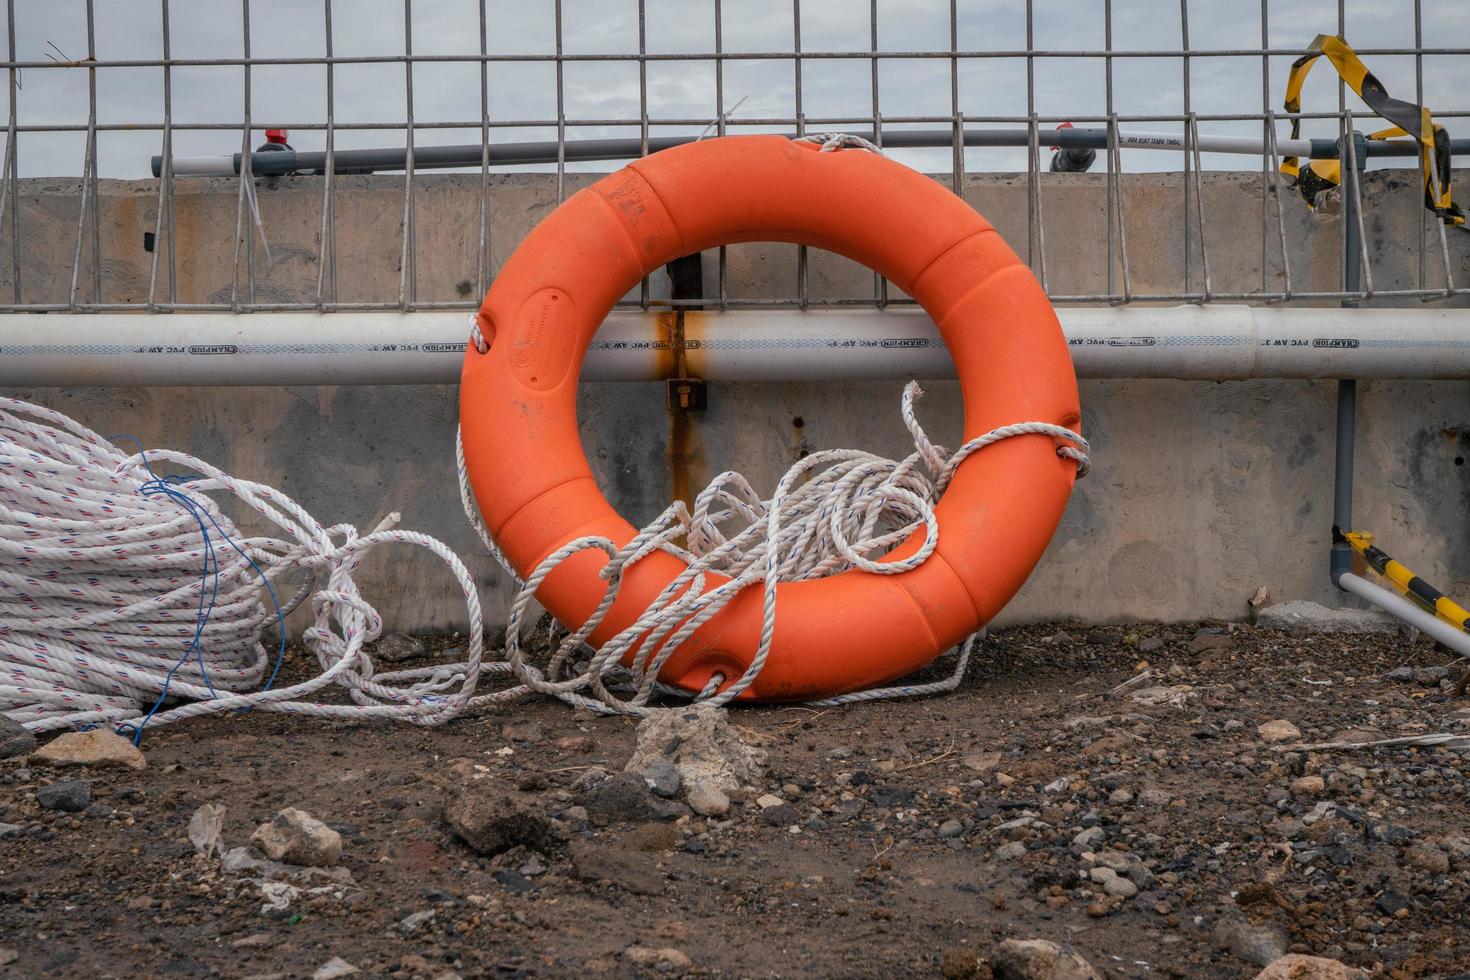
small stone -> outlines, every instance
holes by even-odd
[[[1272,743],[1295,740],[1301,738],[1301,732],[1294,724],[1283,719],[1277,719],[1258,725],[1257,732],[1264,742]]]
[[[1213,936],[1215,945],[1241,960],[1263,967],[1285,955],[1288,949],[1289,941],[1285,933],[1275,924],[1254,925],[1239,914],[1229,914],[1222,918],[1216,927]]]
[[[1099,975],[1093,967],[1070,947],[1039,939],[1023,940],[1010,939],[998,944],[991,955],[990,965],[995,980],[1099,980]]]
[[[1337,960],[1299,954],[1288,954],[1273,961],[1257,974],[1254,980],[1366,980],[1370,976],[1366,971],[1348,966]]]
[[[1407,849],[1404,853],[1404,860],[1407,865],[1434,874],[1448,874],[1451,866],[1450,855],[1444,851],[1430,844],[1417,844]]]
[[[978,974],[980,964],[978,954],[973,950],[960,947],[953,947],[945,951],[941,958],[940,973],[944,980],[966,980]]]
[[[37,802],[43,809],[74,813],[84,811],[91,800],[91,784],[84,780],[71,780],[54,783],[36,789]]]
[[[685,798],[688,805],[695,813],[704,816],[721,818],[727,815],[731,806],[730,798],[716,786],[709,783],[701,782],[688,787]]]
[[[426,646],[422,639],[402,633],[393,633],[379,639],[368,652],[371,659],[381,663],[396,663],[425,656]]]
[[[1081,853],[1095,850],[1106,840],[1106,832],[1100,827],[1091,827],[1085,829],[1074,836],[1071,841],[1073,853]]]
[[[610,775],[594,783],[587,789],[584,803],[594,824],[604,826],[610,823],[640,823],[658,820],[673,820],[688,813],[688,809],[681,804],[654,796],[640,772],[624,772]]]
[[[756,799],[756,804],[763,810],[783,805],[786,801],[780,797],[773,794],[763,794]]]
[[[1089,917],[1096,918],[1103,918],[1110,914],[1112,907],[1110,903],[1104,898],[1099,898],[1087,906],[1086,913]]]
[[[272,820],[260,826],[252,836],[251,842],[272,860],[293,864],[316,867],[332,867],[339,861],[341,850],[341,835],[303,810],[287,807],[278,812]]]
[[[1454,835],[1445,837],[1440,840],[1440,848],[1446,852],[1457,870],[1470,870],[1470,838],[1463,836]]]
[[[20,954],[17,950],[6,947],[0,947],[0,967],[5,967],[18,960]]]
[[[535,798],[505,790],[490,780],[481,780],[464,786],[444,807],[443,815],[452,832],[480,854],[495,855],[517,846],[544,851],[555,843],[557,835],[549,819],[535,803]]]
[[[789,827],[798,824],[801,816],[793,805],[783,802],[775,806],[765,808],[761,812],[761,818],[767,825],[779,827]]]
[[[1321,794],[1325,788],[1325,782],[1322,776],[1316,775],[1305,775],[1293,780],[1290,785],[1291,794],[1295,797],[1313,797]]]
[[[677,949],[671,947],[657,948],[634,945],[626,948],[623,952],[623,957],[635,965],[667,971],[687,971],[692,969],[693,964],[689,957]]]
[[[1198,654],[1214,650],[1221,650],[1230,648],[1233,644],[1232,638],[1228,634],[1220,633],[1205,633],[1201,632],[1192,639],[1188,648],[1190,653]]]
[[[88,732],[66,732],[36,750],[30,758],[34,762],[56,766],[88,766],[100,768],[126,768],[134,770],[144,770],[147,764],[143,753],[129,740],[111,731],[96,729]]]
[[[937,829],[938,836],[941,838],[951,838],[958,837],[963,834],[964,828],[962,823],[957,819],[951,818],[941,823]]]
[[[1108,802],[1112,804],[1125,804],[1133,802],[1134,798],[1134,794],[1126,788],[1120,787],[1112,792],[1108,798]]]
[[[1146,788],[1139,792],[1137,799],[1140,806],[1151,807],[1161,807],[1169,805],[1172,801],[1172,797],[1167,792],[1154,788]]]
[[[336,980],[358,973],[358,969],[350,963],[340,957],[334,957],[315,971],[312,975],[312,980]]]
[[[668,799],[676,797],[682,787],[683,780],[679,771],[668,759],[660,758],[653,761],[641,772],[649,788],[655,795]]]
[[[1114,877],[1102,883],[1104,891],[1109,897],[1124,899],[1129,899],[1137,895],[1139,890],[1138,886],[1128,879],[1115,875]]]
[[[10,758],[25,755],[35,750],[37,744],[34,734],[19,723],[0,713],[0,759]]]
[[[1023,858],[1027,854],[1027,849],[1024,843],[1019,841],[1011,841],[995,850],[995,859],[1007,861]]]
[[[436,910],[430,909],[409,914],[397,923],[398,929],[405,934],[411,934],[417,931],[435,919],[437,914]]]

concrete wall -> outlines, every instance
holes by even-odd
[[[1049,551],[1006,619],[1172,620],[1243,616],[1246,597],[1263,584],[1277,596],[1339,602],[1324,573],[1332,497],[1333,382],[1199,383],[1143,381],[1083,383],[1084,427],[1095,448],[1093,474],[1080,485]],[[448,541],[483,579],[491,616],[502,610],[510,589],[458,513],[452,451],[457,391],[448,387],[33,390],[4,392],[61,409],[104,433],[129,432],[149,445],[179,447],[245,476],[279,486],[324,521],[369,527],[390,509],[403,512],[403,524]],[[580,403],[584,443],[600,485],[634,523],[653,518],[685,479],[697,486],[724,468],[739,468],[764,490],[807,449],[856,445],[896,457],[909,451],[897,410],[900,384],[716,384],[673,461],[663,385],[584,385]],[[1446,591],[1470,594],[1470,467],[1470,391],[1464,383],[1366,383],[1360,390],[1358,526],[1376,531],[1382,545]],[[396,299],[401,249],[402,182],[395,177],[346,178],[339,187],[339,294],[343,300]],[[463,298],[473,293],[478,235],[478,177],[424,177],[417,196],[418,297],[422,302]],[[319,178],[287,178],[259,190],[272,262],[258,255],[256,299],[291,302],[315,295],[321,196]],[[1073,293],[1106,288],[1104,185],[1097,175],[1049,175],[1043,184],[1052,292]],[[236,184],[210,181],[182,185],[178,203],[180,301],[226,301],[231,291]],[[63,302],[70,283],[78,200],[76,182],[27,181],[21,192],[23,300]],[[1124,197],[1135,290],[1167,291],[1182,287],[1183,215],[1178,174],[1129,176]],[[1211,174],[1204,199],[1212,286],[1221,291],[1259,289],[1262,281],[1259,175]],[[363,589],[396,629],[455,628],[464,620],[455,588],[431,556],[406,551],[376,555],[364,566]],[[103,184],[103,302],[140,301],[146,294],[155,184]],[[1375,173],[1369,177],[1367,230],[1379,289],[1417,282],[1418,188],[1401,173]],[[1298,289],[1334,289],[1337,277],[1339,225],[1334,212],[1311,214],[1293,198],[1286,206],[1293,278]],[[494,265],[555,202],[554,184],[545,176],[495,177],[492,199]],[[730,250],[730,295],[751,297],[792,295],[796,267],[787,245],[752,245]],[[965,195],[1025,251],[1024,177],[970,177]],[[814,298],[870,297],[873,277],[845,260],[813,253],[811,280]],[[954,445],[961,417],[957,387],[935,384],[921,411],[937,439]],[[1453,262],[1462,283],[1470,273],[1469,235],[1452,232]],[[0,251],[0,297],[11,297],[9,241]],[[1274,239],[1268,245],[1266,281],[1277,289],[1281,267]]]

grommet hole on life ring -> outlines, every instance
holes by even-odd
[[[487,313],[481,311],[471,318],[471,345],[479,354],[483,355],[488,353],[495,340],[496,332],[494,321]]]

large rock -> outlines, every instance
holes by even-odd
[[[1336,960],[1299,954],[1289,954],[1273,961],[1256,976],[1255,980],[1365,980],[1369,975],[1366,971],[1348,966]]]
[[[1301,634],[1326,633],[1381,634],[1397,632],[1401,628],[1399,621],[1387,614],[1376,610],[1334,609],[1307,600],[1292,600],[1267,607],[1259,611],[1256,622],[1257,627],[1284,630]]]
[[[1096,970],[1070,947],[1039,939],[1023,940],[1010,939],[1000,943],[992,952],[990,964],[995,980],[1101,980]]]
[[[4,715],[0,715],[0,759],[24,755],[34,751],[37,743],[34,735],[21,724]]]
[[[64,733],[38,749],[31,756],[32,762],[57,766],[87,766],[101,768],[126,768],[134,770],[144,770],[147,764],[143,753],[129,740],[110,731],[97,729],[93,731]]]
[[[339,861],[341,850],[341,838],[338,833],[306,812],[293,808],[284,808],[272,820],[260,826],[252,836],[251,842],[271,860],[306,866],[331,867]]]
[[[756,781],[766,760],[763,752],[746,744],[729,721],[724,709],[696,705],[654,711],[639,723],[634,754],[625,767],[626,772],[643,773],[661,761],[668,761],[678,770],[685,786],[704,784],[718,789],[728,796]]]
[[[534,796],[508,790],[487,779],[467,783],[444,806],[444,819],[454,833],[474,850],[487,855],[498,854],[518,845],[545,852],[559,840],[557,832]]]

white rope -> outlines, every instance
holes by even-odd
[[[777,611],[776,592],[780,583],[813,579],[856,568],[878,574],[897,574],[918,567],[935,551],[939,531],[933,508],[959,466],[972,454],[1003,439],[1038,434],[1062,441],[1057,453],[1076,462],[1080,476],[1088,469],[1087,442],[1070,428],[1031,421],[998,428],[969,441],[953,454],[930,442],[916,418],[913,406],[924,390],[911,381],[904,390],[901,413],[916,451],[898,462],[853,449],[816,452],[797,462],[781,479],[771,500],[761,500],[743,476],[730,470],[719,475],[696,497],[693,514],[678,500],[620,549],[608,538],[593,536],[573,540],[544,559],[521,585],[508,617],[506,658],[524,686],[594,710],[646,714],[654,694],[668,692],[655,682],[662,666],[680,645],[747,587],[762,586],[762,628],[755,655],[746,671],[727,686],[719,675],[695,699],[718,706],[735,699],[752,684],[769,656]],[[601,550],[609,560],[600,573],[606,584],[602,601],[584,625],[561,639],[545,670],[528,663],[520,638],[540,583],[562,562],[581,551]],[[575,662],[614,602],[628,567],[655,550],[669,551],[688,564],[634,622],[602,644],[583,664]],[[823,700],[822,705],[951,690],[963,676],[976,636],[961,644],[955,674],[934,684],[900,686]],[[457,447],[461,498],[472,525],[493,555],[514,574],[486,530],[473,504],[461,447]],[[917,551],[903,559],[873,558],[889,551],[922,526],[925,540]],[[710,573],[719,573],[730,580],[706,591]],[[615,692],[608,679],[624,682]]]
[[[769,655],[779,583],[821,577],[852,568],[893,575],[916,567],[932,554],[940,533],[932,508],[965,457],[1004,438],[1037,434],[1064,441],[1056,451],[1086,467],[1086,441],[1065,427],[1028,422],[988,432],[951,454],[928,440],[912,412],[920,387],[909,384],[901,408],[916,451],[898,463],[853,449],[813,453],[788,470],[770,500],[762,500],[739,473],[723,472],[698,497],[692,514],[678,501],[622,548],[595,536],[570,542],[542,562],[522,584],[509,612],[504,659],[484,660],[482,614],[472,576],[449,547],[425,535],[396,529],[396,513],[365,536],[348,524],[324,527],[281,491],[229,475],[192,456],[168,450],[128,453],[60,413],[12,399],[0,400],[0,712],[37,731],[106,723],[128,732],[208,713],[249,708],[325,717],[388,717],[431,726],[496,702],[542,692],[597,711],[646,714],[656,694],[689,695],[656,682],[660,668],[684,641],[746,587],[763,587],[761,643],[747,672],[726,685],[718,675],[696,698],[719,706],[735,698],[755,680]],[[424,547],[444,561],[461,588],[469,622],[466,660],[380,674],[365,646],[382,633],[382,619],[360,594],[352,574],[367,551],[384,543]],[[523,640],[537,587],[559,563],[586,549],[606,553],[604,598],[586,625],[561,637],[544,662],[534,662]],[[594,651],[585,642],[610,609],[629,565],[660,548],[684,558],[690,566],[627,628]],[[303,636],[321,671],[301,683],[261,689],[274,659],[261,643],[262,631],[309,597],[314,620]],[[959,647],[956,672],[944,680],[845,695],[820,704],[939,692],[958,685],[976,638]],[[211,494],[234,499],[281,536],[243,537]],[[456,445],[460,487],[466,513],[491,554],[510,569],[474,509],[461,448]],[[922,527],[924,546],[906,559],[877,558]],[[261,599],[296,572],[303,581],[278,610]],[[484,675],[505,676],[513,686],[476,694]],[[332,686],[346,691],[350,705],[318,700]],[[184,470],[186,475],[158,478],[159,466]],[[731,580],[705,592],[711,572]]]

